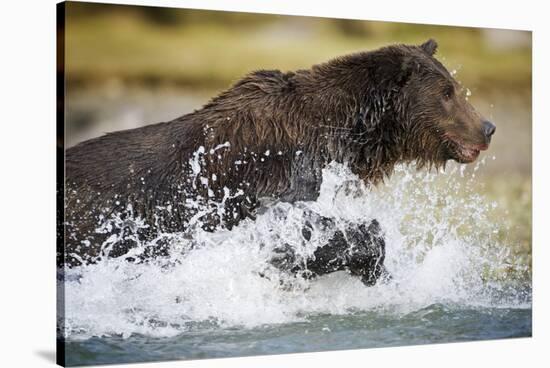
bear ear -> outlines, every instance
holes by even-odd
[[[431,56],[433,56],[435,53],[437,49],[438,45],[436,41],[432,39],[429,39],[429,40],[423,43],[420,47],[424,52]]]

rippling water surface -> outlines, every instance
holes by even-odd
[[[164,260],[147,264],[133,264],[120,259],[111,259],[98,264],[67,270],[65,276],[65,320],[60,322],[59,334],[66,340],[66,361],[69,365],[219,357],[419,344],[531,336],[531,302],[530,267],[511,257],[509,244],[498,241],[497,234],[507,230],[487,217],[495,205],[472,189],[476,170],[465,171],[465,166],[451,165],[440,174],[401,166],[387,183],[374,189],[365,188],[344,166],[334,164],[325,170],[321,195],[316,202],[273,205],[254,221],[248,220],[232,230],[207,233],[199,230],[174,242],[174,249],[183,251],[168,262]],[[304,246],[301,241],[304,211],[312,211],[342,220],[363,221],[378,219],[386,235],[386,265],[393,279],[369,288],[342,271],[311,281],[294,278],[269,267],[267,263],[273,249],[282,243],[292,244],[300,254],[311,254],[322,241],[321,237]]]

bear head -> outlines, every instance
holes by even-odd
[[[454,160],[460,163],[470,163],[476,160],[482,150],[486,150],[496,129],[494,125],[478,113],[468,100],[469,91],[461,86],[448,71],[434,56],[437,49],[437,43],[431,39],[421,45],[417,46],[399,46],[399,51],[401,59],[401,67],[398,76],[401,86],[398,106],[402,107],[400,122],[406,135],[406,150],[410,159],[414,159],[426,162],[443,163],[449,160]]]

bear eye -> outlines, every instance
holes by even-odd
[[[449,86],[445,88],[444,93],[444,97],[446,100],[450,100],[453,96],[454,92],[454,88],[451,86]]]

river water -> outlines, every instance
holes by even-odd
[[[313,315],[308,317],[307,321],[281,324],[269,324],[253,328],[226,327],[222,329],[207,323],[190,327],[187,331],[172,337],[158,337],[136,334],[126,339],[119,337],[96,337],[81,341],[72,341],[67,344],[67,365],[73,365],[119,363],[243,356],[266,354],[290,353],[397,346],[507,338],[531,336],[531,312],[529,308],[476,308],[439,304],[435,304],[401,316],[374,311],[342,315]]]
[[[117,259],[106,260],[98,264],[66,270],[64,283],[64,320],[60,319],[59,335],[66,341],[66,365],[80,365],[180,359],[191,359],[424,344],[531,336],[531,295],[530,266],[514,259],[510,250],[512,245],[498,240],[496,235],[509,230],[489,219],[489,214],[497,206],[474,190],[475,175],[482,163],[473,168],[451,164],[442,172],[417,171],[414,167],[400,166],[390,180],[376,188],[366,188],[344,165],[332,164],[324,172],[320,198],[314,202],[273,205],[254,221],[246,220],[231,231],[222,230],[212,234],[197,230],[190,236],[175,240],[174,247],[183,251],[168,262],[164,260],[146,264],[136,264]],[[320,237],[305,245],[300,242],[304,210],[348,221],[379,221],[386,237],[386,265],[392,279],[369,288],[343,271],[312,280],[302,280],[269,267],[267,262],[274,248],[283,242],[293,245],[298,253],[309,254],[323,241]]]

